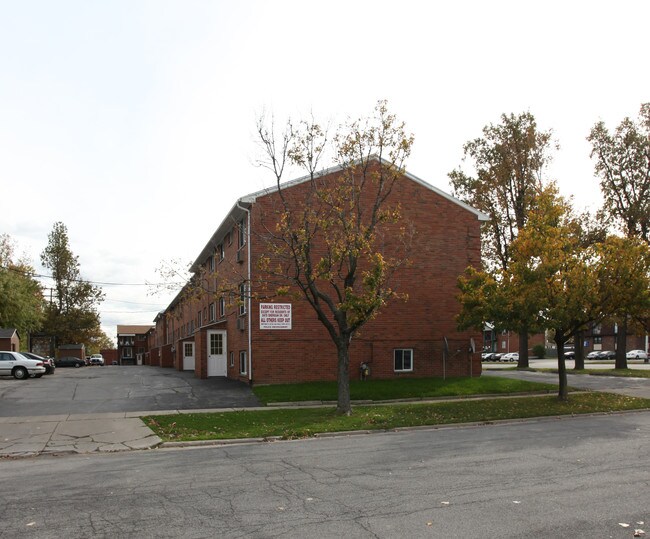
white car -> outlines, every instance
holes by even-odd
[[[513,352],[511,353],[507,353],[502,355],[500,359],[500,361],[502,361],[517,362],[519,358],[518,352]]]
[[[641,350],[632,350],[627,352],[626,357],[628,359],[642,359],[646,360],[648,359],[648,355],[645,351]]]
[[[7,351],[0,351],[0,375],[7,376],[12,376],[17,379],[22,380],[28,379],[30,376],[41,377],[46,371],[43,361],[30,359],[17,352]]]
[[[92,354],[90,357],[89,364],[92,365],[97,365],[104,366],[104,360],[102,355],[100,354]]]

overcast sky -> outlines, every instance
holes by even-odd
[[[160,281],[155,269],[167,258],[193,261],[238,197],[272,184],[272,178],[252,164],[257,152],[253,134],[256,116],[263,110],[273,111],[276,118],[301,117],[312,111],[317,117],[337,121],[369,114],[378,99],[385,99],[416,137],[408,170],[449,193],[448,173],[461,163],[463,143],[479,136],[484,125],[498,122],[502,113],[532,112],[542,129],[552,129],[560,147],[551,170],[565,195],[573,195],[579,207],[596,208],[600,196],[585,137],[600,118],[613,128],[626,116],[636,117],[641,103],[650,101],[650,4],[647,0],[598,2],[382,1],[162,1],[59,1],[0,0],[0,185],[3,198],[0,231],[10,234],[42,274],[39,259],[55,220],[65,222],[85,280],[129,285],[104,285],[107,300],[101,306],[103,328],[114,337],[117,324],[148,324],[172,296],[150,296],[147,287],[134,285]]]

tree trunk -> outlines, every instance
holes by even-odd
[[[575,342],[574,353],[575,351],[575,370],[584,370],[585,366],[584,361],[584,331],[580,329],[576,334],[574,338]]]
[[[518,349],[519,356],[517,368],[529,368],[528,345],[528,332],[526,327],[518,333],[519,341],[519,351]]]
[[[557,348],[558,363],[559,389],[558,398],[563,401],[568,401],[568,388],[566,367],[564,355],[564,347],[566,340],[561,330],[557,329],[555,331],[555,341]]]
[[[618,323],[618,330],[616,336],[616,350],[615,369],[627,369],[626,349],[627,333],[627,317],[625,317],[619,325]]]
[[[337,413],[340,415],[351,415],[350,383],[349,378],[349,342],[347,338],[341,338],[337,344],[338,366],[338,390]]]

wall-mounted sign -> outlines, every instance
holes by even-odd
[[[292,329],[292,317],[291,304],[267,303],[260,303],[260,329],[281,330]]]

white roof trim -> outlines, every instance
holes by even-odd
[[[432,191],[449,201],[455,203],[471,213],[475,214],[480,221],[485,221],[489,220],[489,216],[445,192],[423,180],[417,176],[405,170],[403,173],[407,178]],[[258,197],[264,196],[278,191],[278,186],[275,185],[252,193],[240,198],[240,201],[246,203],[254,203]],[[298,185],[310,180],[312,176],[306,175],[302,177],[280,184],[283,189]],[[343,170],[343,166],[337,165],[317,172],[317,176],[325,176],[329,174]],[[376,156],[374,160],[380,160]]]

